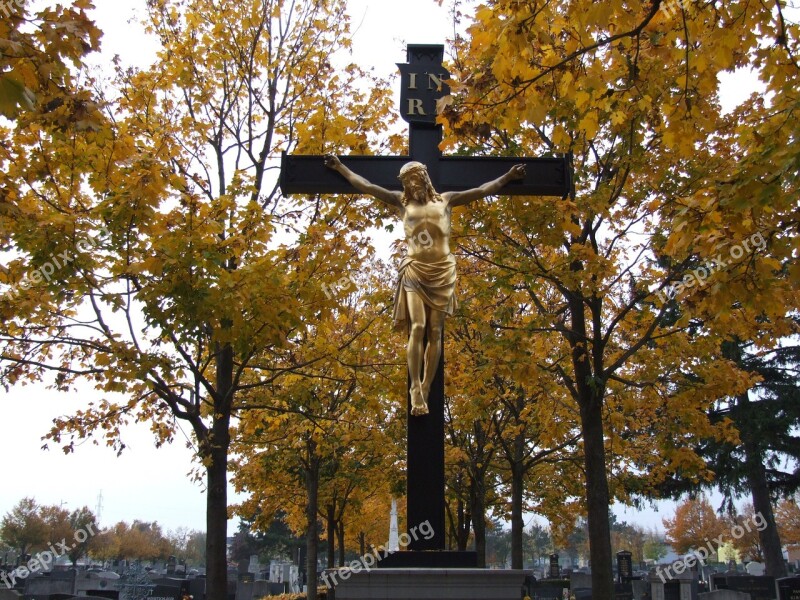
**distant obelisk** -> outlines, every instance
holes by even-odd
[[[393,498],[391,505],[390,528],[389,534],[388,551],[393,552],[399,551],[398,520],[396,499]]]

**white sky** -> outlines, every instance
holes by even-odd
[[[57,448],[41,451],[41,437],[49,430],[52,418],[66,414],[86,404],[90,396],[58,394],[41,386],[27,386],[0,393],[0,452],[3,475],[0,485],[0,516],[5,515],[22,497],[31,496],[43,504],[61,504],[71,510],[85,505],[95,511],[102,492],[101,525],[107,526],[121,520],[158,521],[167,531],[181,526],[205,530],[205,497],[200,486],[191,482],[187,475],[191,468],[191,453],[181,441],[156,450],[146,425],[131,427],[125,437],[128,449],[119,457],[110,449],[86,443],[73,454],[65,457]],[[444,43],[454,30],[446,4],[442,8],[433,0],[405,0],[401,3],[384,0],[349,0],[354,34],[354,60],[364,67],[373,66],[382,76],[396,73],[395,63],[406,61],[406,43]],[[98,6],[94,14],[97,24],[105,33],[103,40],[104,58],[119,54],[123,64],[145,65],[152,55],[154,46],[143,41],[140,27],[131,18],[140,13],[146,0],[94,0]],[[661,518],[673,515],[674,503],[663,503],[659,513],[621,508],[615,511],[621,519],[661,529]],[[747,96],[753,85],[743,86],[741,76],[730,81],[739,101]],[[235,525],[229,523],[229,533],[233,533]]]

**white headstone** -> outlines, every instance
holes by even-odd
[[[257,574],[260,572],[261,568],[259,561],[258,555],[251,555],[249,561],[248,572],[252,574]]]
[[[396,499],[393,498],[391,505],[390,528],[388,546],[388,550],[392,552],[400,551],[399,550],[398,520]]]
[[[745,568],[748,574],[756,576],[763,576],[765,572],[765,566],[761,563],[756,561],[752,561],[747,564]]]

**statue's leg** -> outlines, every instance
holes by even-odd
[[[428,312],[427,331],[427,347],[425,353],[425,361],[424,378],[421,385],[424,399],[427,405],[429,394],[438,365],[441,352],[443,330],[446,313],[438,310],[433,309]]]
[[[412,291],[406,291],[409,326],[409,336],[407,350],[407,358],[410,381],[410,391],[412,407],[411,411],[412,415],[420,415],[427,414],[428,410],[425,398],[422,393],[421,373],[423,364],[424,350],[424,340],[426,328],[426,308],[424,303],[417,293]]]

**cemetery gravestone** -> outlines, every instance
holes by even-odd
[[[549,577],[552,579],[556,579],[560,577],[559,554],[551,554],[549,558],[550,561],[549,566]]]
[[[621,582],[630,581],[633,575],[632,562],[632,553],[628,551],[621,551],[616,554],[617,562],[618,581]]]
[[[570,589],[575,590],[581,588],[591,588],[592,584],[592,577],[590,573],[585,573],[578,571],[573,571],[570,575]]]
[[[177,566],[177,558],[173,555],[169,555],[166,566],[166,572],[167,576],[174,576],[176,572]]]
[[[205,576],[201,577],[197,577],[189,581],[189,591],[191,597],[192,595],[193,600],[205,600],[206,580]]]
[[[733,590],[715,590],[713,591],[699,594],[698,600],[749,600],[750,596],[746,593]]]
[[[777,580],[778,594],[778,600],[800,600],[800,577],[789,577],[787,578],[782,578]]]
[[[528,592],[532,600],[562,600],[564,596],[564,592],[565,588],[561,585],[554,584],[551,582],[544,581],[540,582],[534,582],[528,586]]]
[[[257,575],[260,571],[261,567],[259,563],[259,559],[258,555],[251,555],[248,567],[248,571],[252,574]]]
[[[119,581],[119,600],[143,600],[149,597],[155,586],[146,571],[141,567],[137,565],[131,565],[121,577]]]
[[[170,585],[156,584],[147,600],[182,600],[183,596],[181,588]]]
[[[630,580],[627,581],[615,583],[614,600],[633,600],[633,587]]]
[[[724,579],[724,583],[714,578],[718,589],[726,589],[739,591],[749,593],[751,600],[775,600],[776,596],[776,583],[774,578],[770,576],[725,575]]]
[[[681,574],[678,578],[663,580],[652,572],[649,579],[650,587],[650,597],[654,600],[696,600],[698,594],[697,585],[696,572],[691,571]]]
[[[650,585],[648,581],[639,579],[635,579],[631,581],[633,597],[634,600],[650,600]]]

